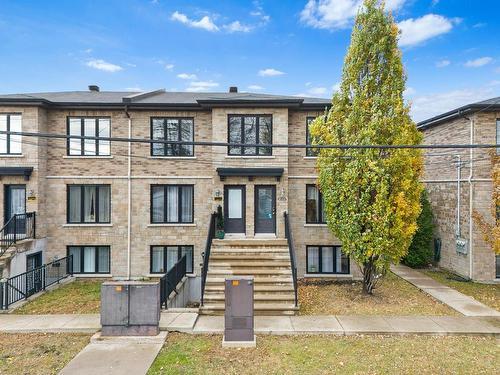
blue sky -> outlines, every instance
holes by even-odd
[[[229,85],[237,85],[241,91],[330,97],[340,79],[343,59],[350,40],[350,31],[359,0],[178,1],[174,0],[14,1],[0,0],[0,93],[83,90],[90,84],[98,84],[102,90],[146,90],[160,88],[175,91],[226,91]],[[408,76],[406,97],[412,102],[414,120],[420,120],[464,104],[500,95],[500,23],[498,17],[500,6],[497,0],[386,0],[402,30],[400,43]]]

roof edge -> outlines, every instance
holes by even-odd
[[[448,121],[454,120],[464,115],[487,109],[491,111],[500,110],[500,102],[493,104],[486,104],[476,103],[468,104],[453,110],[446,112],[423,121],[417,122],[417,129],[424,130],[431,127],[436,126]]]

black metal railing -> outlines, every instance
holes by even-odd
[[[167,273],[160,278],[160,306],[166,308],[169,296],[173,291],[177,292],[176,287],[181,280],[185,277],[186,273],[186,255],[184,255]]]
[[[72,255],[59,259],[31,270],[7,279],[4,281],[0,282],[0,309],[5,310],[12,304],[21,300],[29,297],[45,289],[51,285],[59,282],[72,274]]]
[[[285,231],[285,237],[287,238],[290,257],[291,266],[294,289],[295,305],[298,308],[298,292],[297,273],[296,260],[294,248],[293,239],[291,228],[289,220],[289,215],[284,211]]]
[[[216,223],[220,212],[215,212],[211,214],[209,226],[205,248],[205,250],[202,254],[202,258],[203,264],[202,262],[201,277],[201,301],[200,305],[203,306],[204,304],[204,293],[206,282],[207,275],[208,271],[209,261],[212,243],[215,236],[216,227]]]
[[[0,230],[0,257],[11,246],[17,242],[26,239],[35,238],[36,232],[36,212],[28,212],[21,214],[14,214]]]

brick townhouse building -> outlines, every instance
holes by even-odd
[[[489,152],[500,153],[500,149],[435,149],[426,151],[424,180],[431,201],[436,226],[435,236],[440,245],[440,258],[439,265],[464,277],[479,281],[496,282],[500,279],[500,257],[496,256],[491,247],[484,240],[482,232],[473,218],[474,211],[478,213],[490,223],[494,223],[492,192],[492,160]],[[469,104],[455,110],[444,113],[419,123],[418,127],[424,133],[424,144],[500,144],[500,97],[485,101]]]
[[[305,144],[308,140],[307,126],[313,118],[323,113],[330,104],[330,100],[261,94],[239,93],[236,87],[225,93],[197,93],[156,91],[139,93],[100,91],[97,86],[88,86],[90,91],[0,95],[0,130],[56,134],[66,136],[91,136],[152,139],[153,144],[72,138],[49,138],[14,135],[0,135],[0,207],[5,224],[13,215],[35,212],[36,232],[33,239],[16,242],[0,259],[4,276],[16,274],[56,258],[73,255],[73,272],[78,276],[132,278],[159,276],[186,254],[188,273],[198,279],[211,215],[219,205],[223,208],[226,237],[218,246],[232,243],[244,253],[232,258],[241,273],[256,271],[262,277],[262,291],[274,281],[289,283],[290,269],[285,232],[285,211],[289,216],[290,229],[293,234],[298,276],[357,278],[360,272],[342,253],[340,243],[327,229],[323,215],[321,193],[317,190],[314,150],[302,148],[233,147],[208,145],[185,145],[158,143],[153,140],[262,144]],[[275,256],[276,267],[266,269],[265,258],[254,258],[273,246],[281,254]],[[28,218],[20,226],[29,227]]]

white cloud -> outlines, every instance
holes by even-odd
[[[487,23],[480,22],[475,24],[471,27],[476,28],[481,28],[487,26]]]
[[[399,42],[400,46],[410,46],[417,45],[427,40],[449,32],[452,30],[454,21],[439,15],[432,14],[428,14],[422,17],[413,19],[412,18],[399,22],[398,26],[401,31],[401,36]],[[455,22],[459,22],[456,19]]]
[[[219,83],[211,81],[192,81],[194,82],[190,82],[189,86],[185,89],[187,90],[185,91],[192,92],[209,91],[208,90],[219,86]]]
[[[238,21],[234,21],[222,27],[231,33],[238,32],[242,32],[246,33],[251,31],[253,29],[252,26],[244,25],[242,24]]]
[[[182,73],[181,73],[177,75],[178,78],[188,80],[193,80],[197,79],[197,78],[196,74]]]
[[[404,92],[404,96],[408,96],[408,97],[412,96],[416,94],[416,90],[412,87],[407,87]]]
[[[253,3],[255,10],[250,12],[250,15],[256,17],[260,18],[261,22],[261,26],[267,24],[270,20],[270,16],[265,13],[260,1],[255,0]]]
[[[177,21],[190,27],[203,29],[209,31],[214,32],[219,31],[219,27],[215,24],[209,16],[203,16],[200,20],[196,21],[187,17],[185,14],[175,11],[171,16],[171,20]]]
[[[259,85],[250,85],[249,84],[248,89],[253,90],[262,90],[265,88]]]
[[[273,68],[266,68],[268,69],[263,69],[258,72],[259,77],[260,76],[267,77],[284,75],[285,73],[281,71],[277,70]]]
[[[322,96],[326,94],[327,92],[327,88],[325,87],[313,87],[308,90],[309,95],[310,94],[313,95]]]
[[[457,108],[467,104],[476,102],[490,98],[499,94],[489,85],[477,88],[471,88],[439,93],[435,93],[426,95],[415,96],[412,100],[411,115],[415,121],[421,121]]]
[[[128,87],[124,90],[134,92],[143,92],[144,90],[142,88],[138,87]]]
[[[351,21],[362,6],[364,0],[309,0],[300,14],[301,21],[307,25],[315,28],[326,29],[337,29],[349,27]],[[386,0],[386,9],[391,11],[396,10],[402,7],[407,0]]]
[[[170,71],[172,71],[174,67],[174,64],[167,64],[164,66],[165,70]]]
[[[333,92],[337,92],[341,90],[340,89],[341,84],[342,83],[338,82],[336,83],[332,86],[332,90]]]
[[[493,58],[491,57],[483,57],[468,61],[464,64],[466,67],[475,68],[476,68],[484,66],[493,62]]]
[[[123,70],[121,66],[107,62],[101,59],[92,59],[88,61],[87,61],[86,65],[89,67],[99,70],[109,72],[117,72]]]
[[[437,61],[435,65],[439,68],[443,68],[449,66],[451,63],[451,61],[446,59],[438,61]]]
[[[496,67],[498,68],[495,68],[494,72],[497,73],[499,73],[500,75],[500,67]]]
[[[82,52],[89,54],[93,52],[93,49],[91,48],[87,48],[89,49],[86,49]]]

